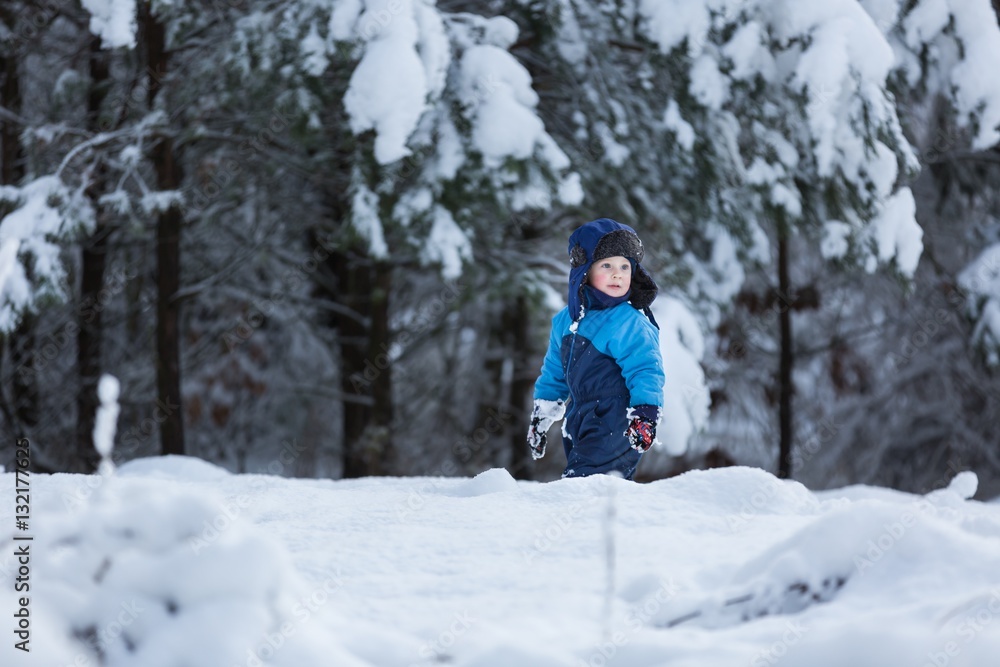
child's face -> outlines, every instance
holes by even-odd
[[[595,261],[588,272],[588,281],[593,287],[610,296],[617,297],[625,295],[630,290],[632,266],[626,257],[617,256]]]

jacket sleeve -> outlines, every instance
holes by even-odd
[[[548,348],[542,364],[540,375],[534,386],[534,399],[559,400],[566,401],[569,397],[569,390],[566,381],[561,356],[562,339],[565,332],[565,322],[568,317],[568,311],[564,309],[553,317]]]
[[[623,377],[631,395],[630,406],[647,405],[662,407],[665,376],[659,342],[659,330],[639,311],[629,306],[621,311],[627,314],[616,335],[609,336],[608,349],[621,368]]]

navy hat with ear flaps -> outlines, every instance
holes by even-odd
[[[633,228],[608,218],[600,218],[584,225],[573,232],[569,240],[569,253],[571,265],[568,294],[570,314],[575,322],[582,318],[583,289],[586,283],[586,275],[594,261],[620,255],[631,260],[634,268],[629,302],[637,309],[646,311],[656,296],[658,288],[650,275],[641,265],[644,253],[641,241]]]

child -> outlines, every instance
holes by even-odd
[[[631,227],[603,217],[575,230],[568,241],[571,266],[569,281],[569,305],[554,316],[549,345],[534,391],[534,406],[527,440],[534,460],[544,456],[548,428],[565,414],[562,432],[567,464],[563,478],[615,472],[631,480],[642,454],[654,444],[665,380],[658,340],[659,331],[649,307],[658,292],[654,281],[640,264],[643,257],[642,243]]]

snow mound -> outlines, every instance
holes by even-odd
[[[201,459],[187,456],[167,455],[134,459],[125,463],[117,469],[117,474],[121,476],[138,477],[148,477],[167,480],[184,480],[190,482],[208,482],[217,481],[231,476],[230,472],[221,467]]]
[[[1000,507],[964,499],[975,487],[972,475],[959,476],[950,486],[923,496],[861,486],[815,493],[751,467],[698,471],[644,485],[604,476],[547,482],[515,482],[503,470],[489,470],[474,478],[372,478],[361,480],[300,480],[260,475],[206,475],[196,463],[188,469],[203,481],[185,480],[175,461],[165,463],[176,479],[33,474],[31,568],[32,656],[0,647],[0,666],[101,664],[105,667],[260,667],[329,665],[395,667],[506,667],[510,665],[680,667],[899,665],[993,666],[1000,645],[1000,530]],[[10,593],[17,566],[11,547],[0,552],[0,585]],[[10,547],[14,503],[0,506],[1,541]],[[14,474],[0,475],[0,495],[13,497]]]
[[[510,666],[525,667],[570,667],[574,664],[567,659],[553,652],[547,651],[539,647],[527,648],[508,645],[495,646],[481,652],[466,661],[462,662],[462,667],[506,667]]]
[[[483,472],[477,475],[472,479],[451,490],[447,495],[458,497],[472,497],[504,492],[519,492],[519,487],[517,482],[505,468],[495,468]]]
[[[791,480],[782,480],[759,468],[734,466],[706,471],[698,470],[690,471],[676,477],[651,483],[650,487],[691,504],[710,508],[720,516],[725,517],[730,528],[734,530],[761,515],[813,513],[819,511],[821,504],[813,494],[802,484]]]
[[[733,573],[727,584],[712,590],[690,590],[670,596],[651,619],[654,627],[671,628],[685,623],[715,630],[767,616],[798,614],[817,604],[835,602],[848,605],[852,610],[870,609],[888,594],[897,604],[930,605],[929,600],[949,595],[952,581],[971,575],[1000,592],[1000,553],[974,536],[983,533],[981,517],[961,517],[950,502],[962,494],[975,493],[975,475],[971,474],[958,477],[948,489],[934,492],[925,497],[911,496],[909,502],[862,501],[846,504],[829,502],[817,519],[753,557]],[[638,600],[637,589],[646,584],[648,599],[654,586],[649,575],[624,588],[627,599]],[[1000,594],[995,603],[1000,612]]]
[[[964,471],[959,473],[952,479],[947,488],[950,491],[954,493],[964,500],[972,499],[978,489],[978,477],[973,471]]]
[[[156,667],[180,664],[196,667],[242,664],[288,665],[333,664],[355,667],[366,664],[331,641],[322,622],[306,622],[324,617],[323,605],[336,593],[341,583],[335,574],[318,586],[308,586],[299,576],[285,551],[254,526],[229,520],[226,508],[212,501],[209,495],[146,479],[131,480],[107,478],[90,501],[78,511],[35,512],[34,522],[42,527],[33,544],[32,601],[41,617],[47,618],[45,643],[55,640],[46,664],[98,664],[110,667]],[[183,470],[205,472],[189,462]],[[219,619],[225,619],[225,632],[219,632]],[[178,474],[174,461],[166,465]]]

